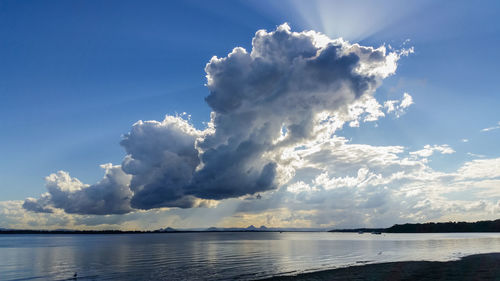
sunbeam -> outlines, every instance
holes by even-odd
[[[357,0],[359,1],[337,0],[332,1],[324,0],[316,0],[310,1],[294,0],[290,2],[291,7],[300,18],[300,22],[306,25],[304,28],[313,29],[321,32],[333,38],[341,37],[352,42],[358,42],[368,38],[381,31],[421,10],[426,5],[427,1],[395,1],[393,0],[381,1]]]

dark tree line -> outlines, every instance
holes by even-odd
[[[330,232],[356,232],[369,233],[374,232],[397,233],[440,233],[463,232],[500,232],[500,219],[492,221],[464,222],[453,222],[437,223],[429,222],[431,223],[397,224],[388,228],[367,228],[345,229],[340,229],[330,230]]]
[[[385,232],[394,233],[435,233],[458,232],[500,232],[500,219],[492,221],[464,222],[457,222],[435,223],[411,224],[405,224],[399,225],[397,224],[391,227],[386,229]]]

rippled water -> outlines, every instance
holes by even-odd
[[[184,233],[150,234],[94,235],[0,235],[0,280],[73,280],[73,273],[78,272],[78,280],[213,280],[255,279],[281,274],[289,274],[342,267],[363,263],[410,260],[448,260],[475,253],[500,252],[500,233],[452,234],[388,234],[378,235],[350,233],[245,233]]]

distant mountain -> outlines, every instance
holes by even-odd
[[[157,232],[177,232],[179,231],[175,229],[170,227],[168,227],[154,231]]]
[[[245,228],[223,228],[211,227],[201,231],[218,232],[316,232],[320,231],[318,232],[328,231],[324,228],[269,228],[263,225],[259,227],[258,228],[253,225],[251,225]]]
[[[270,229],[269,229],[265,226],[263,225],[258,228],[257,229],[254,225],[250,225],[250,226],[246,228],[246,230],[251,231],[270,231]]]
[[[205,231],[209,231],[213,232],[215,231],[224,232],[235,232],[254,231],[270,231],[265,226],[261,226],[260,228],[255,227],[254,225],[251,225],[245,228],[223,228],[211,227],[206,229]]]

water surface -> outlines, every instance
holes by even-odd
[[[422,260],[443,261],[456,259],[462,256],[480,253],[500,252],[500,233],[400,234],[385,234],[379,235],[348,233],[299,233],[243,232],[227,233],[194,233],[91,235],[37,235],[33,234],[15,235],[0,235],[0,280],[73,280],[73,273],[78,272],[78,280],[249,280],[283,274],[292,274],[354,265],[392,261]]]

